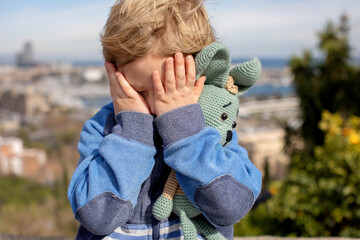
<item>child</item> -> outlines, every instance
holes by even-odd
[[[75,217],[81,224],[76,239],[98,239],[107,236],[111,239],[179,239],[182,235],[178,217],[172,214],[167,221],[158,222],[152,215],[152,205],[161,194],[171,169],[178,173],[178,180],[187,196],[217,230],[228,239],[232,239],[233,231],[232,225],[240,220],[251,208],[260,191],[261,185],[261,174],[248,159],[246,150],[237,144],[237,136],[234,130],[232,140],[228,146],[224,147],[219,143],[220,135],[216,129],[205,126],[203,113],[197,102],[202,90],[205,78],[201,77],[196,81],[193,55],[215,40],[205,9],[201,1],[193,0],[124,0],[116,2],[112,8],[102,36],[103,49],[113,102],[106,105],[93,117],[86,122],[82,131],[78,147],[80,158],[79,164],[73,175],[69,188],[68,195]]]

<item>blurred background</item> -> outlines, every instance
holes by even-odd
[[[221,42],[229,47],[233,65],[257,57],[263,62],[263,73],[257,85],[239,99],[240,105],[237,128],[240,143],[248,150],[250,158],[263,174],[263,190],[252,211],[234,227],[237,236],[269,235],[290,236],[333,236],[360,237],[360,2],[355,0],[323,0],[301,1],[290,0],[224,1],[208,0],[206,4],[211,21]],[[76,1],[64,0],[18,0],[10,1],[0,0],[0,233],[30,236],[59,236],[74,237],[78,228],[66,196],[69,181],[78,161],[77,144],[82,126],[101,106],[111,101],[101,52],[100,33],[115,0],[80,0]]]

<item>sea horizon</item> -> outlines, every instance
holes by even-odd
[[[58,59],[50,60],[39,60],[35,59],[35,63],[40,65],[44,65],[56,63],[69,63],[76,67],[96,67],[103,66],[104,64],[104,60],[102,59],[80,60]],[[290,58],[280,57],[258,57],[260,60],[263,68],[283,68],[287,66],[290,60]],[[2,55],[0,53],[0,65],[15,65],[16,63],[15,58],[10,56]],[[251,57],[247,58],[233,58],[231,62],[231,64],[237,64],[248,61],[252,59]]]
[[[283,68],[288,66],[290,59],[288,58],[278,58],[276,57],[272,58],[266,57],[268,58],[259,58],[261,62],[263,68],[272,68],[270,69],[277,68]],[[79,67],[92,66],[100,66],[104,64],[104,60],[93,60],[87,61],[81,60],[83,61],[72,61],[71,63],[75,66]],[[231,62],[231,64],[237,64],[251,60],[253,58],[233,58]]]
[[[41,65],[69,63],[76,67],[99,67],[104,65],[104,59],[78,60],[59,59],[49,60],[38,60],[34,59],[36,64]],[[291,58],[281,57],[258,57],[262,65],[262,69],[281,69],[289,66]],[[15,58],[4,55],[0,55],[0,65],[16,65]],[[240,58],[234,58],[231,60],[231,64],[234,65],[251,60],[252,57],[247,58],[244,57]],[[360,64],[360,58],[354,58],[350,60],[350,64],[356,66]],[[316,60],[321,62],[321,59]]]

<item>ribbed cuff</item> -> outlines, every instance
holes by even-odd
[[[116,124],[112,130],[113,133],[120,135],[126,138],[141,142],[149,145],[154,146],[155,131],[154,116],[147,114],[138,112],[128,111],[123,111],[119,113],[115,116]]]
[[[165,147],[179,140],[193,135],[201,131],[205,126],[205,121],[202,110],[199,104],[191,104],[173,110],[161,115],[155,119],[155,123],[159,133],[163,141]]]

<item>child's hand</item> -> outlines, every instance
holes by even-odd
[[[153,74],[154,96],[154,106],[156,115],[159,116],[173,109],[187,105],[197,103],[203,88],[206,77],[204,75],[195,82],[196,74],[195,63],[193,57],[190,55],[185,58],[185,61],[182,53],[176,53],[174,58],[172,57],[168,58],[165,63],[164,84],[162,84],[161,78],[159,72],[155,71]]]
[[[112,63],[106,62],[105,65],[109,80],[110,90],[111,96],[113,100],[114,110],[115,115],[122,111],[133,111],[145,113],[150,114],[149,108],[143,97],[132,87],[121,73],[116,71],[115,67]]]

